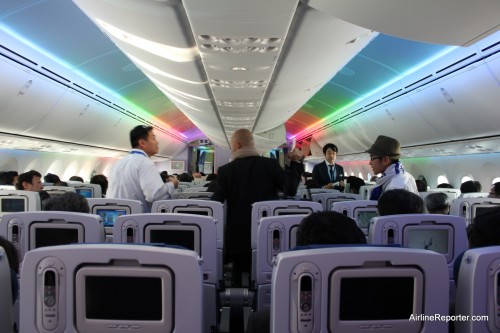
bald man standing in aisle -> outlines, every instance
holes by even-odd
[[[288,154],[290,162],[284,171],[276,160],[260,156],[256,149],[252,133],[246,129],[238,129],[232,136],[230,142],[232,154],[230,163],[221,166],[218,170],[215,191],[211,199],[222,202],[226,201],[227,211],[225,242],[225,263],[233,262],[233,275],[237,275],[241,272],[251,272],[251,214],[252,204],[259,201],[274,200],[279,199],[279,192],[283,192],[287,196],[295,196],[303,170],[303,155],[301,151],[296,149]],[[235,280],[236,285],[241,281]]]

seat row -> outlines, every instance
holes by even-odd
[[[455,312],[450,314],[449,307],[447,263],[444,257],[435,252],[417,249],[355,246],[300,250],[278,254],[272,274],[271,332],[363,332],[374,328],[379,332],[447,332],[450,323],[454,322],[455,332],[492,332],[498,330],[498,293],[500,246],[470,250],[465,253],[460,273]],[[25,255],[21,279],[21,309],[20,332],[106,332],[119,329],[141,332],[212,332],[205,326],[206,318],[203,284],[203,274],[198,256],[189,250],[141,245],[115,244],[75,244],[34,249]],[[12,303],[8,296],[0,298],[0,331],[12,332]],[[10,295],[7,267],[4,250],[0,248],[0,285],[2,295]]]

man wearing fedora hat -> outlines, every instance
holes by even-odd
[[[418,193],[418,191],[414,177],[404,170],[403,166],[399,160],[400,156],[400,143],[395,139],[387,136],[379,135],[373,144],[366,152],[370,154],[370,164],[375,175],[382,174],[376,183],[377,186],[373,189],[369,200],[377,200],[384,191],[391,189],[405,189],[414,193]]]

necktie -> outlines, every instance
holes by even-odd
[[[333,182],[335,177],[335,171],[333,167],[335,166],[333,165],[329,165],[330,170],[329,168],[330,179],[332,183]]]

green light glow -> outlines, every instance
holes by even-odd
[[[435,61],[443,57],[459,47],[451,46],[446,48],[442,51],[431,57],[430,57],[417,65],[412,67],[403,73],[399,75],[362,96],[346,104],[340,108],[331,112],[329,115],[304,129],[298,133],[291,136],[290,138],[298,137],[307,132],[312,130],[321,125],[328,122],[330,118],[339,113],[350,108],[377,93],[397,82],[405,77],[414,73]]]
[[[165,128],[172,133],[182,137],[187,138],[187,136],[168,125],[160,121],[145,110],[127,99],[123,96],[115,93],[113,90],[97,81],[83,72],[79,70],[67,62],[59,58],[53,54],[40,47],[3,24],[0,24],[0,29],[33,50],[60,65],[66,70],[76,75],[92,85],[105,92],[121,102],[117,103],[117,105],[124,104],[129,107],[133,113],[142,118],[147,119],[152,119],[152,122],[158,124],[158,126]]]

